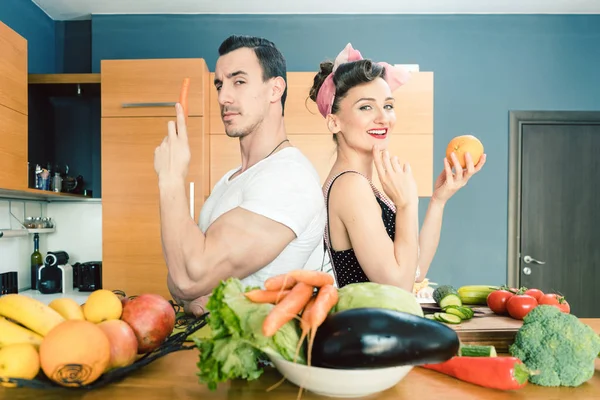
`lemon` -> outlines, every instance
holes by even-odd
[[[83,307],[83,312],[86,320],[90,322],[97,323],[108,320],[120,319],[123,308],[121,301],[117,295],[111,291],[104,289],[100,289],[91,293]]]
[[[4,378],[34,379],[40,370],[40,360],[38,352],[32,343],[21,343],[8,345],[0,348],[0,381]],[[2,386],[10,387],[15,386],[2,381]]]

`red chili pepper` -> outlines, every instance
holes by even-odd
[[[183,108],[184,114],[186,120],[187,122],[188,112],[188,94],[190,82],[190,78],[184,78],[180,94],[179,102]]]
[[[520,359],[513,357],[470,357],[456,356],[442,363],[421,365],[423,368],[430,369],[458,379],[467,382],[488,388],[503,390],[511,390],[520,389],[527,385],[530,372]]]

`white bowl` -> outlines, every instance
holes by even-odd
[[[365,396],[384,391],[394,386],[399,382],[412,370],[413,366],[402,366],[372,369],[333,369],[309,366],[290,362],[280,357],[268,354],[276,369],[287,379],[296,385],[319,395],[331,397],[343,397],[348,398]]]

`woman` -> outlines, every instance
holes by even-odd
[[[325,246],[329,254],[338,286],[342,287],[350,283],[370,281],[394,285],[411,292],[415,281],[421,282],[425,277],[438,245],[444,207],[449,198],[483,167],[486,157],[482,156],[476,167],[470,158],[467,154],[467,169],[463,171],[456,156],[452,154],[453,172],[448,160],[444,159],[444,169],[435,182],[433,195],[420,233],[418,226],[418,196],[416,184],[409,165],[400,163],[397,157],[391,157],[387,150],[388,138],[395,124],[393,91],[407,81],[409,75],[386,63],[375,63],[365,59],[349,43],[333,62],[322,62],[309,95],[317,104],[337,145],[337,158],[323,187],[328,214],[325,236]],[[374,165],[386,196],[379,192],[372,183]]]

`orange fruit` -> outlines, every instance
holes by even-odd
[[[483,143],[473,135],[462,135],[454,138],[448,144],[446,151],[446,157],[452,167],[453,163],[451,155],[453,151],[456,155],[462,168],[465,169],[466,167],[465,153],[470,153],[474,165],[477,165],[484,151]]]
[[[109,340],[105,333],[94,323],[82,320],[67,320],[52,329],[42,342],[39,349],[41,369],[49,379],[63,386],[77,387],[92,383],[99,378],[106,369],[110,360],[110,345]]]

